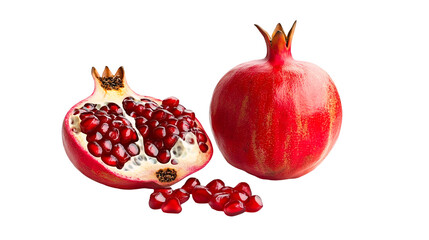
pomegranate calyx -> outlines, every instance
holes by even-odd
[[[292,40],[294,33],[296,25],[296,20],[292,26],[287,35],[279,22],[276,27],[271,36],[263,29],[259,25],[255,24],[257,28],[263,36],[267,46],[267,53],[266,58],[271,62],[281,64],[288,58],[292,58],[291,52],[291,48]]]

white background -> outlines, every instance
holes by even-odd
[[[428,154],[429,132],[428,95],[429,17],[423,1],[286,1],[152,1],[40,1],[2,1],[0,5],[1,135],[1,155],[0,239],[286,239],[429,239]],[[220,78],[236,64],[265,57],[265,42],[253,24],[257,23],[270,33],[279,21],[288,30],[294,20],[298,20],[292,51],[294,59],[316,63],[331,75],[339,91],[343,106],[343,125],[337,144],[322,164],[310,174],[295,180],[274,181],[262,180],[230,166],[222,157],[217,147],[211,162],[202,170],[193,175],[205,183],[219,177],[231,186],[245,180],[264,201],[264,208],[258,213],[228,217],[206,205],[198,205],[191,200],[183,205],[182,213],[175,215],[149,209],[147,202],[150,190],[119,190],[96,183],[82,175],[67,158],[61,142],[61,126],[64,115],[75,103],[91,94],[94,85],[89,71],[93,65],[100,71],[107,64],[113,71],[124,65],[129,85],[138,93],[163,98],[173,95],[178,97],[186,107],[193,109],[213,140],[208,115],[208,109],[213,89]]]

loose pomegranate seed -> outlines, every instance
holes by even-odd
[[[231,199],[234,200],[239,200],[241,202],[245,203],[249,197],[248,196],[246,193],[239,191],[233,191],[230,195]]]
[[[100,157],[101,156],[103,151],[102,150],[101,146],[98,143],[94,142],[89,142],[87,146],[88,147],[88,151],[94,156],[96,157]]]
[[[104,163],[110,166],[117,166],[117,162],[118,162],[116,157],[112,155],[102,155],[101,158]]]
[[[169,97],[165,99],[162,101],[162,105],[171,107],[175,107],[178,106],[179,102],[179,99],[176,98],[172,96],[170,97]]]
[[[160,192],[155,192],[151,194],[149,200],[149,204],[150,208],[155,209],[160,209],[162,206],[166,201],[166,197]]]
[[[210,200],[212,196],[212,193],[205,187],[200,185],[196,185],[192,193],[192,197],[196,203],[208,203]]]
[[[176,197],[179,201],[181,205],[182,204],[189,200],[190,196],[190,194],[185,190],[180,188],[175,190],[174,190],[172,194],[172,197]]]
[[[199,146],[200,150],[204,153],[208,151],[208,147],[205,143],[201,142],[200,141]]]
[[[222,193],[226,193],[230,194],[234,191],[232,187],[226,186],[222,188],[217,192]]]
[[[245,207],[247,212],[256,212],[260,210],[263,206],[262,199],[257,195],[252,195],[247,201]]]
[[[148,155],[152,157],[156,157],[157,156],[159,151],[158,150],[158,149],[153,143],[149,142],[145,142],[144,146],[145,150],[145,153]]]
[[[102,149],[104,154],[109,153],[110,153],[113,147],[112,143],[111,141],[107,139],[102,139],[104,140],[99,141],[99,145],[100,145]]]
[[[165,203],[163,204],[161,208],[163,212],[168,213],[180,213],[182,210],[180,203],[180,202],[177,198],[173,197],[168,199],[167,199]]]
[[[192,177],[188,179],[187,180],[183,186],[182,185],[182,189],[183,189],[189,193],[192,194],[193,191],[195,186],[200,185],[200,181],[197,179]]]
[[[93,142],[101,140],[103,137],[101,133],[99,132],[93,132],[95,133],[91,133],[87,135],[86,140],[89,142]]]
[[[86,134],[91,133],[91,132],[96,130],[96,129],[100,123],[99,119],[95,116],[92,115],[87,117],[80,122],[80,127],[82,132]]]
[[[230,199],[230,195],[226,193],[222,193],[220,192],[215,194],[214,194],[212,198],[210,199],[209,204],[212,209],[219,211],[223,211],[225,205]]]
[[[163,164],[168,163],[171,157],[171,155],[169,151],[170,150],[165,149],[161,149],[163,150],[160,150],[157,156],[157,158],[158,162],[163,163]]]
[[[244,212],[245,212],[245,207],[243,203],[237,200],[233,200],[231,201],[227,202],[223,209],[225,214],[229,216],[235,216],[240,214]]]
[[[124,144],[127,144],[132,142],[136,142],[138,139],[137,133],[135,131],[132,127],[128,126],[127,126],[121,130],[120,133],[121,142]]]
[[[161,139],[165,137],[166,135],[166,130],[163,126],[159,126],[155,128],[154,127],[152,134],[155,139]]]
[[[166,187],[168,188],[162,188],[154,189],[154,192],[158,192],[162,193],[165,197],[169,197],[173,192],[172,188],[170,187]]]
[[[209,183],[206,185],[206,187],[210,192],[214,194],[215,193],[217,193],[220,189],[224,187],[225,185],[223,181],[219,179],[214,179],[216,180],[213,180]]]
[[[130,143],[127,147],[126,149],[128,153],[132,156],[135,156],[139,154],[140,152],[140,150],[138,146],[134,143]]]
[[[241,182],[235,186],[234,189],[235,190],[240,191],[246,193],[248,197],[252,196],[252,193],[250,187],[247,183],[243,182]]]

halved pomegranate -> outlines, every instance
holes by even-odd
[[[101,77],[96,69],[92,67],[92,74],[95,84],[95,88],[92,95],[76,104],[67,113],[62,127],[63,142],[67,155],[75,166],[86,176],[96,181],[109,186],[126,189],[145,188],[158,188],[167,187],[179,181],[188,175],[204,167],[212,157],[213,149],[210,140],[193,112],[180,104],[178,99],[174,97],[167,98],[162,101],[153,97],[141,96],[132,91],[126,83],[123,66],[119,68],[114,76],[107,66]]]

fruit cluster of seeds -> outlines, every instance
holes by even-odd
[[[185,139],[187,133],[191,132],[195,134],[200,149],[203,153],[208,151],[207,141],[207,137],[204,131],[197,124],[194,112],[185,108],[180,104],[178,99],[174,97],[170,97],[163,100],[161,106],[149,99],[141,99],[137,102],[133,97],[128,97],[123,100],[123,106],[126,113],[135,119],[135,124],[137,129],[144,139],[144,147],[145,153],[149,156],[157,158],[158,162],[163,163],[168,163],[172,157],[170,151],[179,138]],[[194,144],[193,139],[190,139],[190,144]],[[172,164],[176,163],[172,160]]]
[[[148,156],[156,158],[158,162],[164,164],[170,162],[177,165],[177,160],[171,158],[170,150],[176,143],[179,138],[186,140],[186,134],[192,132],[196,137],[199,148],[202,152],[208,152],[207,137],[204,131],[198,127],[194,112],[183,107],[175,97],[170,97],[163,100],[161,106],[149,99],[143,99],[137,100],[132,97],[126,97],[122,103],[125,113],[121,107],[112,102],[106,104],[98,109],[96,104],[91,103],[87,103],[79,109],[75,109],[73,113],[75,115],[79,114],[81,132],[87,134],[86,139],[88,142],[88,150],[94,157],[100,157],[105,164],[122,169],[125,163],[140,153],[140,148],[136,143],[139,139],[136,129],[140,133],[144,140],[144,151]],[[126,114],[135,119],[135,129],[129,121],[124,115]],[[189,144],[194,144],[193,139],[188,137]]]
[[[233,188],[225,185],[223,181],[219,179],[216,179],[212,181],[205,186],[201,185],[199,180],[195,178],[189,178],[182,187],[174,190],[171,188],[167,188],[155,189],[153,193],[150,195],[149,204],[150,208],[155,209],[160,209],[166,213],[180,213],[182,209],[181,205],[190,199],[191,194],[193,199],[197,203],[208,203],[211,208],[218,211],[222,211],[229,216],[235,216],[245,212],[258,212],[263,206],[261,198],[257,195],[252,195],[250,187],[247,183],[243,182],[239,183]]]
[[[114,103],[109,103],[98,110],[96,104],[90,103],[86,103],[82,108],[74,110],[74,115],[79,114],[80,122],[80,128],[81,132],[87,134],[86,138],[88,151],[95,157],[101,157],[101,160],[106,164],[110,166],[115,166],[120,170],[126,162],[130,160],[132,156],[137,156],[140,152],[140,148],[134,143],[138,141],[138,136],[130,121],[124,117],[121,107]]]

